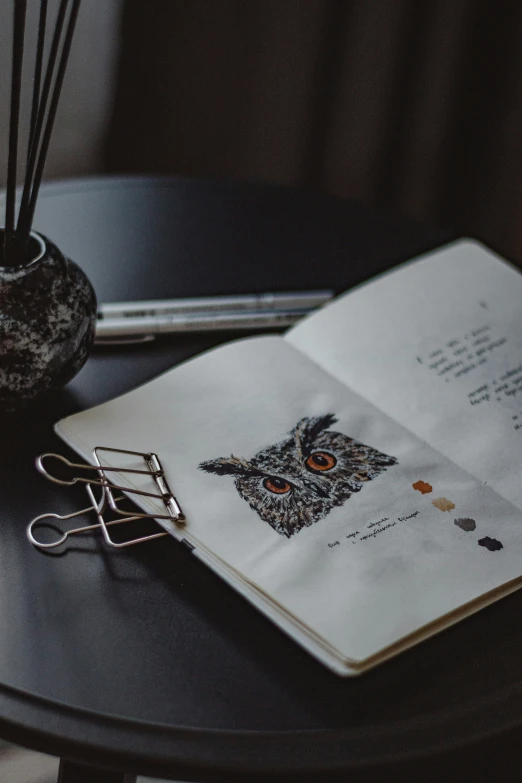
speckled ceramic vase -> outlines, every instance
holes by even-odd
[[[14,410],[43,393],[64,386],[81,368],[87,359],[94,339],[97,305],[94,290],[83,271],[44,236],[32,232],[26,256],[28,261],[20,266],[0,266],[0,411]],[[0,242],[3,242],[3,230],[0,228]]]

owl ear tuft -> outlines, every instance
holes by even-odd
[[[234,457],[232,454],[229,458],[220,458],[200,463],[198,467],[202,470],[211,473],[219,475],[232,475],[245,477],[260,473],[244,459]]]
[[[330,413],[323,416],[315,417],[305,417],[299,421],[294,430],[295,437],[297,446],[304,456],[308,456],[313,449],[314,442],[318,435],[338,421],[337,417]]]

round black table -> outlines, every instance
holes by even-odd
[[[519,724],[522,706],[518,672],[522,637],[514,620],[521,610],[521,596],[516,594],[360,678],[342,680],[324,669],[172,539],[163,539],[123,551],[109,551],[97,537],[84,537],[59,556],[44,555],[28,544],[24,531],[30,519],[45,510],[68,513],[84,504],[83,494],[50,485],[34,471],[34,457],[46,451],[68,451],[53,433],[52,424],[60,417],[107,400],[153,377],[174,364],[225,339],[224,335],[177,336],[154,344],[96,351],[78,377],[63,391],[2,422],[0,457],[0,736],[70,760],[62,766],[62,780],[122,780],[123,772],[203,780],[258,780],[264,775],[324,778],[326,773],[435,753]],[[390,266],[450,239],[451,235],[345,201],[293,189],[176,179],[117,178],[54,183],[43,188],[35,225],[87,270],[101,301],[327,287],[341,291]],[[93,771],[81,771],[81,764],[99,765],[95,777]]]

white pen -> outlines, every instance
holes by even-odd
[[[99,305],[98,318],[102,320],[112,318],[124,319],[128,318],[147,317],[195,313],[207,314],[233,312],[247,312],[251,313],[269,311],[312,309],[321,306],[333,296],[332,290],[313,290],[307,291],[276,293],[266,293],[247,295],[236,295],[158,300],[106,303]]]
[[[276,328],[290,326],[309,313],[312,309],[300,309],[298,310],[200,314],[147,316],[128,318],[106,318],[96,321],[96,344],[106,344],[140,342],[151,339],[160,334],[231,330],[251,330]]]

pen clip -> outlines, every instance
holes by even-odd
[[[151,342],[156,339],[155,335],[148,334],[144,335],[115,337],[96,337],[94,343],[97,346],[110,346],[119,345],[117,346],[127,345],[142,344]]]

